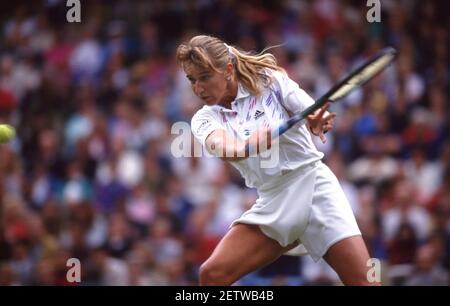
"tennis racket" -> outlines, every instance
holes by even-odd
[[[312,105],[303,111],[295,114],[285,122],[283,123],[277,128],[272,131],[272,139],[273,139],[281,135],[294,125],[323,106],[328,102],[334,102],[345,97],[346,96],[355,89],[363,85],[381,72],[393,62],[397,55],[397,51],[391,47],[386,47],[378,52],[372,57],[350,73],[343,80],[338,83]]]

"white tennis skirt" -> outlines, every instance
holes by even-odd
[[[310,164],[286,173],[274,182],[265,185],[258,190],[259,197],[254,205],[239,218],[232,223],[230,227],[238,223],[258,225],[264,234],[277,241],[284,247],[296,242],[300,243],[297,247],[289,251],[285,255],[303,255],[308,254],[316,261],[323,257],[331,245],[343,239],[352,236],[361,235],[350,205],[336,177],[328,167],[319,160]]]

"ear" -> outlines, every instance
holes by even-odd
[[[234,66],[232,63],[228,63],[225,68],[225,73],[227,80],[230,79],[233,74]]]
[[[230,61],[228,64],[227,62],[226,68],[227,72],[231,72],[230,73],[233,71],[234,67],[234,66]]]

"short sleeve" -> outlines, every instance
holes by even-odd
[[[220,129],[224,129],[216,115],[213,111],[206,110],[202,108],[194,115],[191,121],[191,130],[195,138],[205,147],[205,142],[208,136],[215,130]]]
[[[273,89],[277,95],[283,101],[280,101],[286,109],[293,113],[300,112],[304,110],[311,105],[315,103],[314,99],[310,96],[302,89],[300,88],[298,84],[291,79],[285,74],[275,70],[272,74],[273,85]]]

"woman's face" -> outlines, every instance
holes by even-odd
[[[196,96],[203,100],[204,103],[208,105],[215,105],[219,103],[223,100],[227,93],[227,87],[226,72],[217,72],[213,70],[206,70],[203,68],[196,67],[195,65],[186,65],[185,70],[186,75],[190,82],[192,87],[192,89]]]

